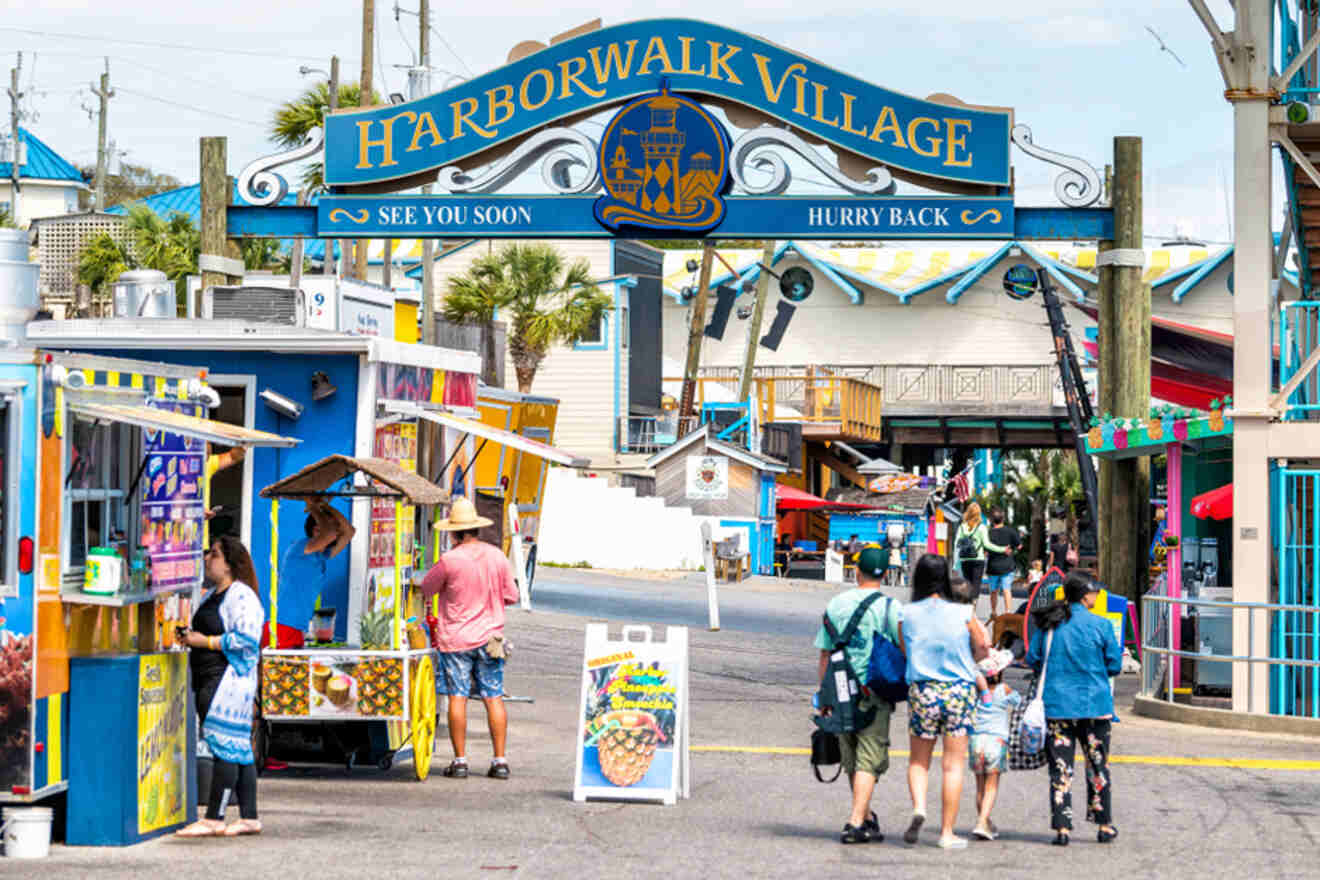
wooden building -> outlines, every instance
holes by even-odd
[[[785,464],[715,438],[709,425],[704,425],[649,459],[646,464],[656,472],[655,493],[669,506],[690,508],[697,516],[710,517],[723,531],[734,530],[744,535],[742,545],[749,553],[753,573],[772,574],[776,515],[776,475],[788,472]]]

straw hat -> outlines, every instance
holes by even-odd
[[[457,497],[451,504],[448,518],[440,521],[435,524],[434,528],[443,531],[461,531],[479,528],[492,525],[493,521],[487,518],[479,516],[473,503],[465,497]]]

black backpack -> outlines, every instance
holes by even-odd
[[[978,548],[977,543],[972,533],[967,533],[958,538],[956,542],[956,549],[958,560],[976,560]]]
[[[847,659],[847,646],[856,632],[861,620],[873,603],[882,596],[877,590],[862,601],[853,613],[842,633],[836,630],[827,613],[823,614],[823,625],[833,644],[818,694],[820,711],[830,710],[828,714],[813,715],[813,722],[823,731],[836,734],[857,732],[867,727],[874,721],[878,708],[874,706],[866,713],[857,707],[864,691]]]

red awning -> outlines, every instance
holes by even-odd
[[[1193,516],[1203,519],[1224,520],[1231,519],[1233,514],[1233,488],[1231,483],[1193,497],[1189,510]]]
[[[827,509],[850,510],[863,510],[876,509],[870,505],[854,503],[828,501],[805,491],[777,483],[776,488],[777,506],[778,510],[808,510]]]

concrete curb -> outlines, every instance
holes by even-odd
[[[1226,710],[1177,704],[1138,695],[1134,698],[1133,709],[1137,715],[1168,721],[1221,729],[1232,729],[1263,733],[1278,733],[1320,737],[1320,719],[1241,713]]]

